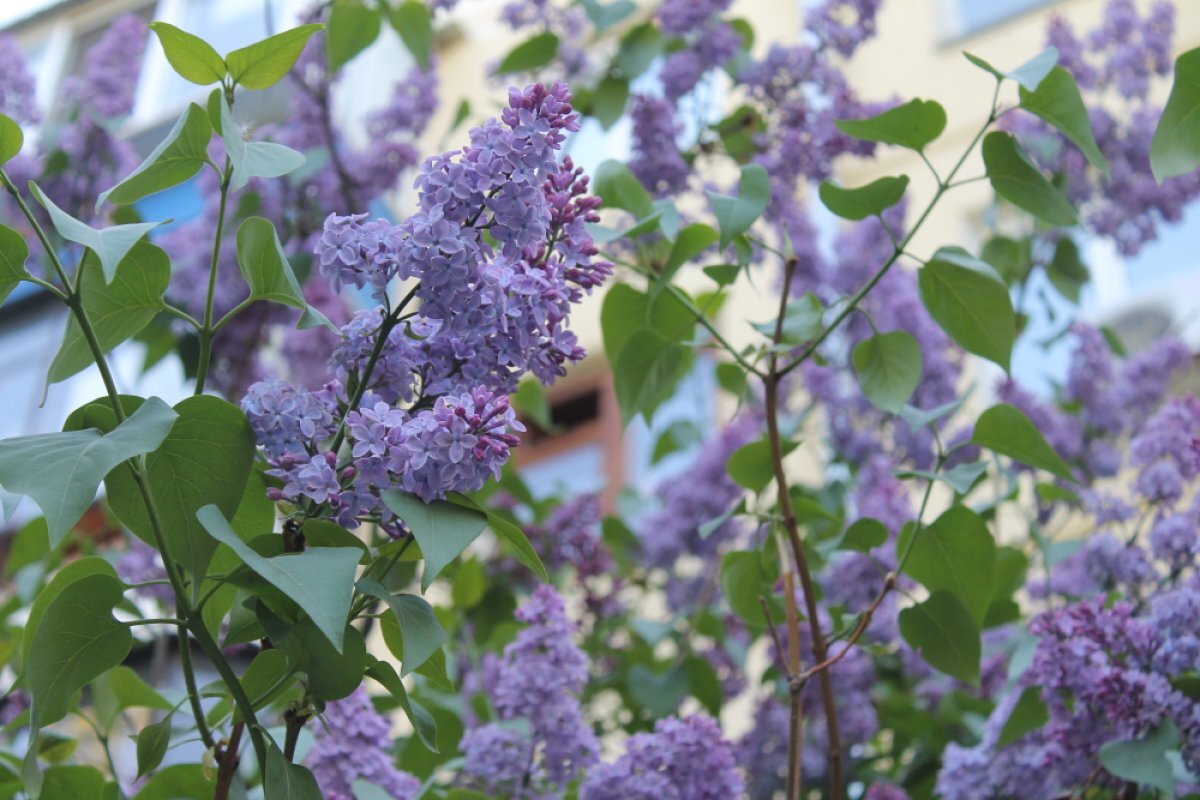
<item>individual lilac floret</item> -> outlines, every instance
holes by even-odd
[[[360,779],[381,789],[393,800],[414,800],[420,792],[421,784],[414,776],[398,769],[387,751],[392,742],[389,723],[376,711],[365,691],[361,687],[347,698],[326,704],[320,723],[315,726],[314,742],[306,757],[306,764],[312,771],[326,800],[354,800],[353,784]]]
[[[626,752],[615,762],[601,765],[590,770],[580,789],[579,800],[725,800],[741,796],[744,789],[743,780],[736,766],[732,747],[722,736],[719,726],[708,716],[694,715],[683,719],[671,717],[657,721],[653,733],[637,733],[626,742]]]
[[[497,723],[482,726],[467,735],[462,747],[467,758],[463,769],[490,792],[513,798],[541,798],[548,792],[560,792],[598,757],[598,744],[594,732],[584,719],[578,697],[588,679],[588,659],[573,641],[576,626],[567,618],[563,601],[549,585],[542,585],[516,613],[517,619],[527,625],[507,647],[501,658],[489,657],[484,665],[484,686],[501,721],[525,720],[529,727],[528,735],[519,735]],[[527,755],[516,765],[496,770],[496,766],[515,752]]]
[[[40,122],[41,116],[36,99],[36,83],[16,37],[8,33],[0,33],[0,111],[18,123],[34,125]]]

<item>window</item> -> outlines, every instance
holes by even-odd
[[[1008,21],[1024,13],[1048,4],[1051,0],[937,0],[940,17],[943,21],[943,37],[949,39],[963,38]]]

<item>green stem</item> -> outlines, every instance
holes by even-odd
[[[203,321],[199,328],[200,348],[194,394],[198,395],[203,393],[212,355],[212,341],[215,330],[213,323],[215,288],[217,277],[232,170],[230,160],[227,156],[221,180],[217,223],[210,261],[210,268]]]
[[[145,619],[127,621],[120,623],[126,627],[135,627],[147,625],[166,625],[179,626],[185,624],[184,621],[176,618],[149,618]]]
[[[191,655],[190,639],[187,627],[180,625],[177,637],[179,649],[181,667],[184,675],[188,698],[201,740],[208,750],[215,750],[216,740],[208,726],[206,716],[202,708]]]

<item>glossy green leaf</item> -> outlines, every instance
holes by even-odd
[[[157,769],[164,757],[169,746],[172,730],[173,715],[171,713],[163,719],[145,726],[136,734],[137,777],[141,777]]]
[[[134,800],[212,800],[215,788],[212,779],[211,770],[200,764],[178,764],[163,768],[152,775],[136,796]]]
[[[1151,172],[1159,183],[1168,178],[1192,173],[1200,164],[1200,47],[1183,53],[1175,61],[1173,85],[1155,131],[1150,150]]]
[[[996,748],[1003,748],[1020,739],[1026,734],[1039,728],[1049,720],[1048,711],[1040,696],[1040,688],[1031,686],[1023,690],[1002,728],[996,743]]]
[[[24,137],[23,132],[19,125],[6,115],[0,113],[0,166],[6,163],[19,153],[23,146]]]
[[[212,135],[212,129],[207,112],[197,104],[191,102],[164,139],[128,177],[100,195],[96,205],[97,209],[107,201],[117,205],[128,205],[148,196],[183,183],[198,173],[208,160],[207,147]]]
[[[176,560],[192,577],[204,576],[217,546],[196,519],[197,509],[212,503],[231,519],[240,508],[248,486],[255,449],[255,438],[241,410],[221,398],[203,395],[184,399],[173,409],[178,416],[166,437],[147,457],[147,479],[169,549]],[[111,472],[105,481],[110,509],[132,532],[152,546],[156,546],[156,539],[139,490],[129,469],[123,466]],[[65,426],[70,429],[93,427],[108,431],[113,425],[112,411],[106,400],[96,400],[71,414]],[[122,398],[126,412],[140,402],[135,398]],[[251,502],[248,507],[262,509],[264,504]],[[273,505],[265,503],[273,522]],[[257,491],[264,491],[259,481]]]
[[[418,64],[425,70],[430,66],[430,55],[434,38],[431,14],[426,4],[417,0],[406,0],[394,8],[391,17],[392,25]]]
[[[325,42],[325,46],[331,72],[335,72],[374,42],[380,33],[381,27],[380,11],[359,0],[334,0],[328,20]]]
[[[400,705],[415,730],[422,745],[431,752],[438,753],[437,736],[437,723],[431,714],[419,703],[410,699],[401,679],[391,664],[377,659],[373,656],[368,655],[366,674],[382,685]]]
[[[1060,190],[1053,185],[1027,157],[1011,134],[995,130],[984,138],[982,152],[988,178],[997,195],[1053,226],[1071,226],[1078,221],[1076,213],[1070,202]]]
[[[51,201],[32,180],[29,185],[34,196],[46,208],[55,229],[64,239],[81,245],[92,250],[100,261],[106,281],[111,283],[117,272],[118,266],[138,241],[150,231],[162,223],[156,222],[125,224],[97,230],[70,216]]]
[[[285,254],[273,223],[263,217],[251,217],[239,226],[236,238],[238,267],[250,288],[252,298],[267,300],[296,308],[307,308],[302,290]]]
[[[872,404],[887,412],[896,413],[905,405],[915,390],[921,379],[923,364],[920,346],[911,335],[903,331],[894,331],[874,335],[856,345],[852,353],[852,359],[863,393]]]
[[[622,348],[614,366],[613,377],[623,423],[627,425],[633,418],[640,414],[650,423],[656,409],[671,396],[679,380],[686,374],[692,363],[692,351],[677,342],[668,340],[653,330],[645,328],[634,331]]]
[[[312,773],[304,766],[289,762],[275,744],[270,743],[265,766],[264,785],[264,800],[323,800],[323,795]]]
[[[726,466],[729,476],[739,485],[756,493],[761,493],[775,478],[774,468],[770,443],[764,438],[742,446],[731,455]],[[799,442],[786,440],[781,443],[784,456],[792,452],[799,446]]]
[[[1047,76],[1057,63],[1058,57],[1058,50],[1053,47],[1049,47],[1025,63],[1013,70],[1006,73],[999,70],[983,59],[970,53],[964,52],[964,56],[975,65],[994,75],[998,79],[1010,78],[1028,91],[1035,91],[1043,79]]]
[[[81,303],[102,350],[106,353],[141,331],[166,307],[163,298],[170,281],[170,261],[165,252],[156,246],[140,240],[121,261],[111,282],[107,283],[94,254],[87,250],[80,268],[82,272],[80,285]],[[66,329],[61,346],[50,366],[46,379],[47,385],[57,383],[93,365],[93,354],[76,318],[74,314],[67,317]]]
[[[221,100],[221,133],[226,152],[233,167],[231,187],[234,191],[240,190],[253,178],[272,178],[284,176],[304,166],[306,158],[303,154],[284,145],[270,142],[249,141],[244,138],[241,130],[234,120],[227,103]]]
[[[1077,146],[1091,164],[1098,169],[1108,171],[1107,162],[1097,145],[1094,137],[1088,112],[1075,79],[1065,68],[1055,66],[1032,92],[1023,86],[1019,89],[1020,107],[1034,114],[1053,126]]]
[[[737,196],[732,197],[709,192],[709,198],[717,221],[721,236],[719,245],[722,250],[735,238],[746,232],[755,223],[765,210],[770,199],[770,183],[766,170],[759,164],[748,164],[741,167]]]
[[[0,304],[4,301],[15,287],[29,275],[25,267],[29,252],[23,237],[14,230],[0,224]]]
[[[1099,752],[1099,761],[1108,772],[1117,777],[1137,784],[1153,787],[1163,792],[1166,797],[1174,796],[1176,782],[1167,753],[1179,746],[1180,734],[1172,721],[1168,718],[1161,724],[1139,739],[1109,742],[1101,746]]]
[[[275,35],[254,44],[228,53],[224,60],[235,83],[247,89],[266,89],[281,80],[290,70],[313,34],[325,26],[319,24],[307,24]]]
[[[614,208],[627,211],[639,219],[644,219],[653,215],[655,210],[651,196],[628,168],[620,162],[613,160],[606,160],[600,164],[595,173],[592,185],[594,193],[602,199],[604,209]]]
[[[944,590],[956,596],[977,622],[981,623],[993,597],[996,573],[996,550],[994,541],[983,519],[973,511],[963,506],[952,506],[932,523],[915,533],[915,525],[906,525],[897,541],[896,550],[899,557],[908,552],[908,559],[904,562],[903,571],[921,583],[931,592]]]
[[[196,84],[204,86],[222,81],[226,73],[226,64],[217,52],[204,40],[167,23],[156,21],[149,24],[150,29],[157,35],[166,57],[173,69],[184,79]]]
[[[695,223],[682,229],[678,234],[673,244],[665,264],[656,280],[651,292],[651,297],[655,298],[662,290],[664,286],[670,283],[680,268],[685,264],[695,259],[719,240],[719,233],[711,227],[701,223]]]
[[[427,504],[415,495],[397,490],[387,490],[382,493],[383,503],[407,524],[420,547],[425,561],[425,567],[422,579],[422,591],[427,591],[434,578],[481,534],[487,525],[486,515],[450,502],[438,501]]]
[[[446,642],[446,634],[428,602],[418,596],[405,594],[393,595],[376,581],[365,578],[358,582],[359,592],[384,601],[391,609],[402,633],[405,657],[401,675],[406,676],[423,664]]]
[[[835,125],[844,133],[857,139],[896,145],[920,152],[930,143],[939,137],[945,129],[947,118],[943,108],[938,102],[915,99],[870,118],[861,120],[836,120]]]
[[[1066,480],[1074,480],[1071,469],[1048,443],[1036,426],[1016,407],[1006,404],[997,404],[986,410],[977,420],[971,439],[972,443],[1009,457],[1023,464],[1047,471]]]
[[[558,53],[559,37],[553,33],[547,31],[535,35],[515,47],[503,58],[496,71],[497,75],[534,71],[551,63]]]
[[[957,248],[941,248],[918,272],[919,293],[925,308],[954,341],[968,351],[992,361],[1008,371],[1016,332],[1016,319],[1008,289],[994,269]]]
[[[900,611],[899,626],[904,640],[912,647],[932,666],[942,672],[971,685],[977,685],[979,678],[981,644],[979,628],[970,613],[958,598],[948,592],[934,592],[926,601]]]
[[[831,212],[840,217],[857,221],[882,214],[886,209],[899,203],[905,193],[909,180],[906,176],[895,177],[885,176],[859,188],[842,188],[829,181],[822,182],[819,188],[819,195],[822,202]]]
[[[111,611],[122,599],[124,586],[110,567],[81,577],[69,575],[67,584],[59,586],[42,608],[36,629],[31,636],[25,662],[25,673],[33,700],[31,725],[36,729],[62,719],[70,709],[74,693],[106,671],[122,663],[131,648],[132,636],[130,629],[116,621]]]
[[[305,611],[338,652],[342,651],[345,624],[349,609],[360,551],[354,548],[314,548],[298,554],[290,554],[269,558],[261,556],[242,540],[230,526],[220,509],[214,505],[206,505],[197,512],[197,518],[208,533],[219,542],[231,548],[251,570],[279,589]]]
[[[41,509],[47,521],[51,548],[55,547],[90,506],[104,477],[124,461],[155,449],[161,444],[177,417],[176,413],[158,398],[151,398],[123,423],[106,435],[93,429],[10,438],[0,442],[0,485],[9,491],[29,496]]]

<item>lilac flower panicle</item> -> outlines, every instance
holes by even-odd
[[[86,54],[80,75],[71,79],[65,91],[75,102],[93,109],[100,117],[111,118],[125,116],[132,112],[142,58],[148,39],[148,28],[145,22],[135,14],[125,14],[112,21],[101,38]]]
[[[630,113],[633,131],[633,154],[628,167],[645,187],[655,195],[664,196],[679,193],[686,185],[690,170],[676,143],[683,126],[676,120],[674,105],[666,100],[640,94],[633,97]]]
[[[673,717],[658,720],[653,733],[637,733],[626,742],[625,752],[618,760],[591,769],[580,788],[579,800],[724,800],[741,796],[744,789],[744,782],[736,766],[732,747],[722,736],[719,726],[708,716],[694,715],[681,719]]]
[[[393,800],[416,800],[422,785],[414,776],[397,768],[393,759],[387,752],[392,742],[390,727],[386,719],[375,710],[366,692],[361,687],[347,698],[326,704],[321,720],[315,727],[314,742],[306,757],[306,764],[312,770],[325,800],[354,800],[353,785],[355,781],[363,780],[380,788]]]
[[[822,45],[830,47],[848,58],[866,40],[872,38],[876,32],[876,17],[883,0],[825,0],[809,10],[806,19],[806,26]]]
[[[0,111],[19,124],[37,125],[40,121],[41,115],[36,98],[36,83],[16,37],[8,33],[0,33]]]

